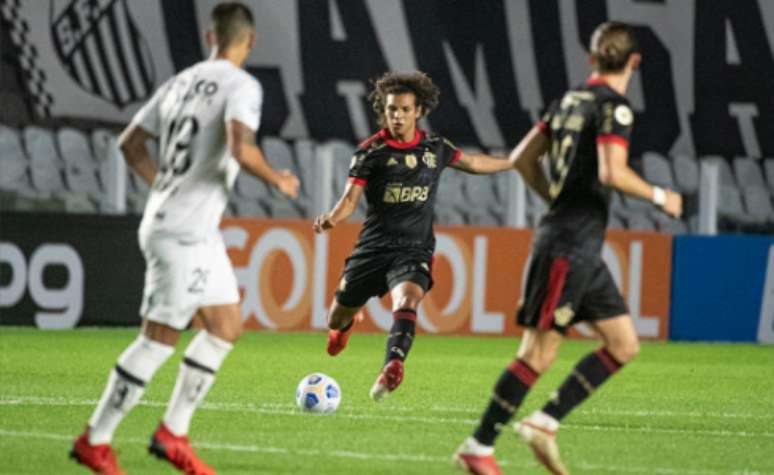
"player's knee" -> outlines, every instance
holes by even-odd
[[[535,371],[541,374],[547,371],[551,366],[555,360],[558,352],[546,348],[534,347],[520,353],[518,358],[525,362]]]
[[[623,340],[616,341],[609,345],[607,349],[620,363],[627,363],[631,361],[639,354],[640,348],[640,344],[636,337]]]
[[[421,300],[421,296],[411,295],[406,295],[404,294],[394,301],[393,310],[405,309],[409,309],[416,310],[418,307]]]

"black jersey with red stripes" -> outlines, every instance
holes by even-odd
[[[607,224],[611,190],[600,182],[598,172],[598,159],[597,144],[615,143],[628,148],[634,117],[629,101],[601,79],[590,79],[585,84],[570,90],[560,99],[553,102],[547,109],[538,125],[550,139],[548,177],[551,202],[548,211],[539,224],[535,240],[536,247],[565,249],[573,252],[597,254],[601,251]]]
[[[460,159],[461,153],[450,141],[436,134],[418,130],[411,142],[398,142],[392,137],[387,129],[383,129],[362,143],[352,158],[349,173],[350,182],[363,187],[367,203],[366,218],[355,249],[373,249],[420,248],[433,252],[435,245],[433,230],[435,198],[442,170]]]

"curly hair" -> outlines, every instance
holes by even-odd
[[[394,94],[414,93],[416,106],[421,109],[423,117],[428,114],[439,104],[440,91],[427,74],[418,71],[411,73],[405,73],[389,72],[372,81],[373,89],[368,98],[371,103],[380,126],[384,126],[384,114],[387,95]]]

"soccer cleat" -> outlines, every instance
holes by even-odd
[[[455,453],[453,457],[454,462],[462,469],[471,474],[478,475],[501,475],[502,473],[495,459],[493,447],[484,446],[471,437],[468,437],[461,445]]]
[[[345,349],[346,346],[351,333],[351,326],[347,331],[337,330],[329,330],[328,334],[327,353],[331,356],[335,356]],[[353,319],[352,326],[356,323],[361,322],[364,317],[362,312],[358,312]]]
[[[370,391],[370,396],[374,401],[379,402],[384,399],[387,395],[395,390],[402,382],[404,371],[404,363],[399,359],[393,359],[386,364],[380,373]]]
[[[176,436],[169,431],[165,425],[161,423],[156,431],[152,436],[148,451],[160,459],[166,460],[179,470],[187,475],[215,475],[215,470],[211,467],[207,465],[198,457],[189,443],[187,436]]]
[[[561,461],[555,431],[548,428],[533,414],[532,416],[525,418],[520,422],[514,425],[514,429],[525,442],[529,445],[538,461],[551,473],[555,475],[567,475],[569,473]]]
[[[91,445],[88,440],[88,428],[75,440],[69,455],[77,462],[87,467],[97,474],[108,475],[125,475],[118,465],[116,456],[110,444],[105,444]]]

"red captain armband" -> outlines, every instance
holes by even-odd
[[[595,142],[599,145],[608,144],[617,144],[623,147],[628,149],[629,145],[629,141],[625,138],[619,135],[613,134],[606,134],[602,135],[598,135]]]
[[[358,186],[365,187],[367,183],[367,180],[360,178],[354,177],[350,177],[349,179],[349,183],[353,184]]]
[[[455,151],[453,156],[449,163],[449,166],[453,165],[461,159],[462,155],[462,151],[458,149]]]
[[[544,121],[541,120],[534,125],[539,129],[539,131],[545,135],[550,135],[550,128],[548,124]]]

